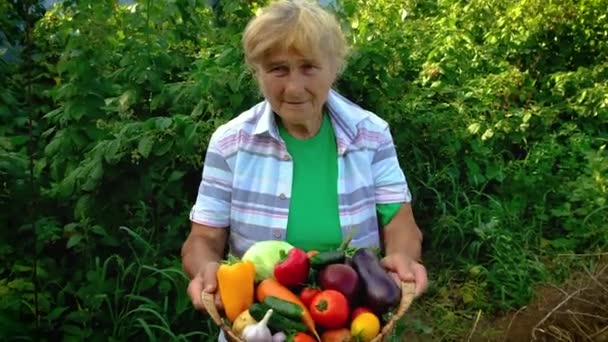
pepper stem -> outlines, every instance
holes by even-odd
[[[242,261],[241,259],[232,254],[228,254],[225,260],[222,260],[221,264],[232,265],[238,263]]]

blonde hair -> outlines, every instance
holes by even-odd
[[[336,18],[317,4],[306,0],[282,0],[277,1],[262,9],[261,13],[249,22],[244,32],[242,41],[247,64],[253,67],[264,60],[267,55],[274,51],[286,51],[293,48],[300,54],[317,53],[327,55],[339,74],[344,68],[348,48],[342,31]]]

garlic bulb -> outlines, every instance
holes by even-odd
[[[272,334],[270,330],[267,325],[269,319],[273,312],[273,310],[269,309],[261,321],[255,324],[250,325],[246,326],[242,333],[242,338],[247,342],[272,342]]]

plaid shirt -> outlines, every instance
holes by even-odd
[[[257,240],[285,240],[289,211],[293,170],[293,163],[284,143],[279,134],[269,102],[263,101],[217,129],[212,135],[209,143],[196,202],[191,210],[190,221],[217,228],[230,228],[230,251],[239,257]],[[410,202],[411,197],[404,174],[399,165],[393,141],[387,123],[374,114],[359,107],[331,89],[326,106],[336,135],[338,153],[338,184],[339,214],[343,237],[355,228],[352,246],[380,247],[380,238],[375,204],[384,203]]]

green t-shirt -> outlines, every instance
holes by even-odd
[[[303,140],[292,137],[277,117],[279,132],[293,161],[293,179],[286,240],[291,244],[305,250],[325,250],[337,248],[341,243],[343,238],[340,226],[338,200],[338,161],[336,141],[332,125],[328,115],[324,114],[320,131],[313,137]],[[387,225],[400,207],[400,203],[378,204],[377,209],[382,225]]]

